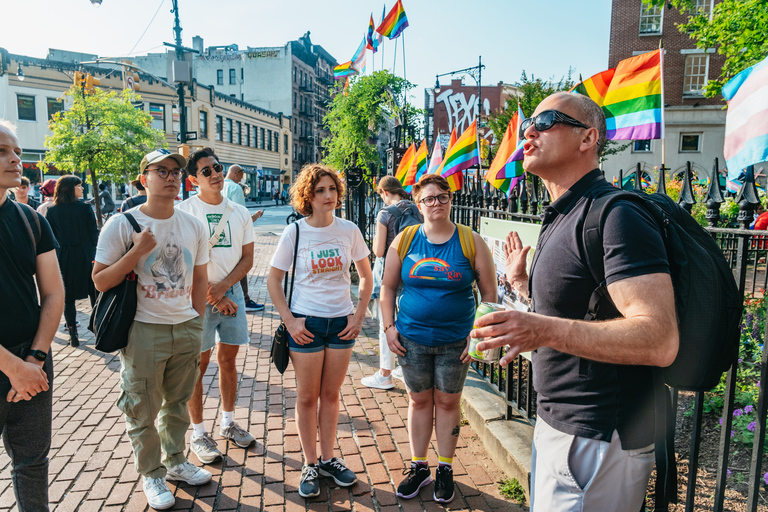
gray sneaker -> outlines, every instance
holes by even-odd
[[[210,434],[206,432],[202,437],[196,438],[192,438],[191,443],[191,448],[201,462],[205,464],[210,464],[222,459],[223,455],[217,447],[216,443]]]
[[[220,430],[220,435],[224,438],[234,442],[238,446],[245,449],[255,442],[255,438],[249,433],[243,429],[235,422],[234,422],[227,427],[222,427]]]

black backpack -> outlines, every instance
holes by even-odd
[[[415,204],[410,203],[405,211],[403,211],[395,204],[385,207],[384,210],[391,214],[394,219],[394,230],[396,235],[403,231],[406,227],[423,223],[423,217]]]
[[[710,234],[696,222],[690,214],[666,195],[629,192],[616,189],[594,199],[586,216],[583,233],[588,267],[598,285],[590,300],[590,310],[586,319],[595,319],[602,308],[614,308],[607,290],[604,273],[602,226],[610,207],[617,201],[629,201],[641,206],[657,223],[666,249],[674,291],[679,333],[679,350],[675,361],[667,368],[653,369],[656,407],[656,457],[657,463],[656,510],[667,510],[666,501],[676,502],[676,465],[674,455],[674,439],[675,417],[664,383],[679,390],[708,391],[720,382],[721,377],[737,359],[739,344],[739,328],[743,307],[742,300],[732,272],[720,248]]]

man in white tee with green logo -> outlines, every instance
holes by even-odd
[[[255,438],[234,421],[234,407],[237,396],[238,375],[235,363],[239,347],[249,342],[249,336],[244,297],[240,281],[253,266],[254,238],[251,217],[247,209],[223,196],[224,181],[223,168],[212,149],[204,148],[191,156],[187,165],[190,181],[199,188],[199,193],[179,204],[177,208],[193,215],[205,224],[209,238],[210,258],[208,265],[208,281],[206,312],[204,320],[200,373],[189,407],[193,428],[191,448],[201,462],[211,463],[222,458],[222,454],[203,422],[203,399],[202,379],[210,360],[212,349],[216,344],[223,418],[220,423],[220,435],[245,449],[255,442]]]

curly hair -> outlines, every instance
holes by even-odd
[[[329,176],[335,183],[338,192],[336,209],[341,207],[342,199],[345,190],[344,185],[337,173],[332,168],[319,164],[308,164],[303,167],[294,183],[291,187],[290,192],[292,199],[291,204],[301,214],[307,216],[311,215],[313,211],[311,202],[314,197],[314,189],[322,177]]]
[[[426,186],[431,184],[436,186],[443,191],[452,195],[450,186],[445,178],[436,174],[425,174],[413,187],[413,194],[414,202],[418,203],[421,198],[422,191]]]
[[[186,169],[187,173],[192,176],[196,176],[198,170],[197,165],[198,161],[206,157],[211,157],[215,158],[217,163],[220,161],[218,157],[215,153],[213,149],[208,147],[204,147],[196,152],[188,159]]]

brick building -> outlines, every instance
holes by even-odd
[[[620,60],[657,49],[661,41],[666,50],[663,69],[666,140],[665,164],[675,174],[684,169],[687,161],[691,161],[698,177],[710,176],[714,157],[720,158],[720,168],[724,167],[723,149],[725,120],[724,103],[721,96],[705,99],[703,89],[709,79],[718,77],[725,58],[711,49],[704,50],[696,48],[694,40],[685,32],[680,32],[678,25],[686,22],[688,16],[673,8],[655,7],[648,10],[641,0],[613,0],[612,7],[608,68],[615,67]],[[638,161],[655,183],[656,177],[653,167],[662,165],[662,144],[661,140],[633,141],[628,149],[607,159],[603,166],[608,177],[618,174],[619,169],[634,169]],[[697,8],[706,13],[711,13],[713,6],[718,0],[696,0]]]

